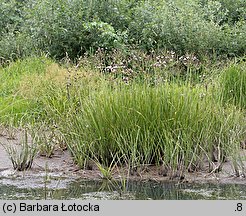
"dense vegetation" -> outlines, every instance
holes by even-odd
[[[160,165],[170,169],[198,170],[202,168],[204,161],[217,162],[220,166],[227,156],[238,163],[240,146],[246,139],[245,111],[246,105],[246,65],[245,60],[246,42],[246,5],[244,0],[220,0],[216,1],[206,0],[171,1],[113,0],[107,1],[93,0],[0,0],[0,7],[0,123],[5,127],[28,127],[32,131],[34,142],[38,144],[39,153],[50,157],[56,148],[69,148],[75,161],[81,168],[89,168],[89,162],[94,161],[101,169],[117,164],[132,168],[150,164]]]
[[[159,1],[123,0],[121,1],[115,0],[106,1],[96,0],[6,0],[1,0],[0,5],[0,55],[4,60],[13,59],[26,56],[35,53],[43,52],[57,58],[61,58],[68,54],[70,58],[74,58],[79,57],[86,52],[95,52],[98,48],[111,49],[118,49],[126,52],[134,48],[141,49],[148,52],[158,49],[163,49],[172,50],[180,54],[184,54],[187,52],[202,55],[227,55],[232,56],[245,54],[246,10],[246,5],[244,0],[193,0],[183,1],[179,0],[171,1]]]

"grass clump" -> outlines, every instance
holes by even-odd
[[[238,124],[244,117],[235,109],[224,109],[212,99],[211,95],[202,88],[173,84],[165,84],[154,87],[150,87],[144,84],[131,85],[112,89],[105,87],[95,93],[91,93],[88,97],[83,100],[83,105],[69,116],[68,125],[64,126],[70,130],[66,135],[67,143],[72,150],[76,162],[83,166],[83,162],[90,157],[96,157],[99,161],[109,165],[113,159],[113,155],[117,155],[126,163],[133,167],[143,164],[163,164],[176,170],[180,166],[188,169],[192,166],[199,167],[205,158],[211,161],[215,160],[213,154],[216,148],[220,153],[216,155],[216,161],[223,162],[226,156],[230,155],[231,149],[238,149],[239,145],[243,135],[243,124]]]
[[[4,147],[9,155],[10,158],[14,169],[19,171],[23,171],[31,168],[33,163],[33,161],[37,153],[37,148],[35,145],[28,143],[28,135],[26,130],[20,147],[19,146],[13,147],[15,146],[5,146],[4,144]]]

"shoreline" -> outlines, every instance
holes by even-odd
[[[20,145],[20,136],[17,134],[14,139],[2,134],[0,137],[0,154],[1,158],[0,163],[0,178],[12,178],[13,176],[31,176],[44,175],[44,173],[58,175],[65,178],[96,181],[100,181],[105,180],[102,175],[99,169],[96,165],[92,165],[91,170],[84,170],[79,168],[73,161],[69,151],[67,150],[55,150],[53,155],[49,158],[44,156],[36,156],[30,169],[23,171],[16,171],[13,169],[11,161],[8,154],[3,147],[5,145]],[[228,161],[223,164],[222,171],[218,173],[211,173],[203,171],[188,172],[188,171],[181,174],[177,173],[173,173],[173,175],[163,174],[162,167],[151,165],[143,167],[130,173],[127,168],[121,167],[111,171],[112,180],[119,181],[124,180],[145,182],[148,181],[152,181],[156,183],[175,182],[180,183],[199,183],[228,184],[246,184],[245,177],[236,177],[232,165],[230,161]],[[246,150],[242,150],[242,155],[246,155]],[[244,165],[246,165],[246,161],[242,161]]]

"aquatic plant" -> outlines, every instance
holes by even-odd
[[[36,145],[28,143],[28,134],[26,130],[24,132],[24,136],[21,144],[19,148],[17,147],[19,146],[11,146],[3,145],[7,153],[8,153],[14,169],[19,171],[23,171],[31,168],[33,163],[33,161],[37,153],[37,149]]]
[[[173,84],[165,84],[153,87],[143,84],[133,84],[130,86],[121,86],[112,89],[102,86],[100,90],[95,92],[91,92],[88,97],[82,100],[83,105],[76,109],[76,112],[71,114],[68,119],[66,128],[70,128],[70,132],[65,134],[68,147],[74,150],[73,154],[76,162],[76,155],[90,155],[93,151],[93,156],[109,165],[112,161],[112,155],[117,155],[121,158],[127,158],[126,160],[132,168],[141,164],[164,164],[176,169],[181,165],[187,169],[192,165],[199,167],[205,157],[210,161],[216,160],[221,163],[230,155],[232,148],[238,149],[240,140],[244,134],[243,121],[244,117],[240,112],[233,108],[223,108],[213,99],[211,94],[204,88]],[[213,154],[216,148],[218,153],[215,160]]]
[[[39,122],[32,126],[32,138],[34,143],[36,144],[39,151],[39,155],[51,158],[53,155],[55,150],[57,149],[64,150],[64,148],[67,148],[64,145],[62,136],[55,125],[50,124],[46,122],[42,122],[40,126]]]

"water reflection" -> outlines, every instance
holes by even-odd
[[[166,182],[165,184],[161,184],[150,182],[129,182],[127,190],[122,190],[120,183],[100,181],[75,181],[68,183],[66,188],[58,188],[30,187],[26,188],[0,183],[0,199],[51,199],[105,199],[110,200],[121,199],[128,200],[126,199],[143,200],[149,199],[160,200],[187,200],[210,199],[233,199],[242,200],[246,199],[246,185],[226,184],[176,184],[172,182]]]

